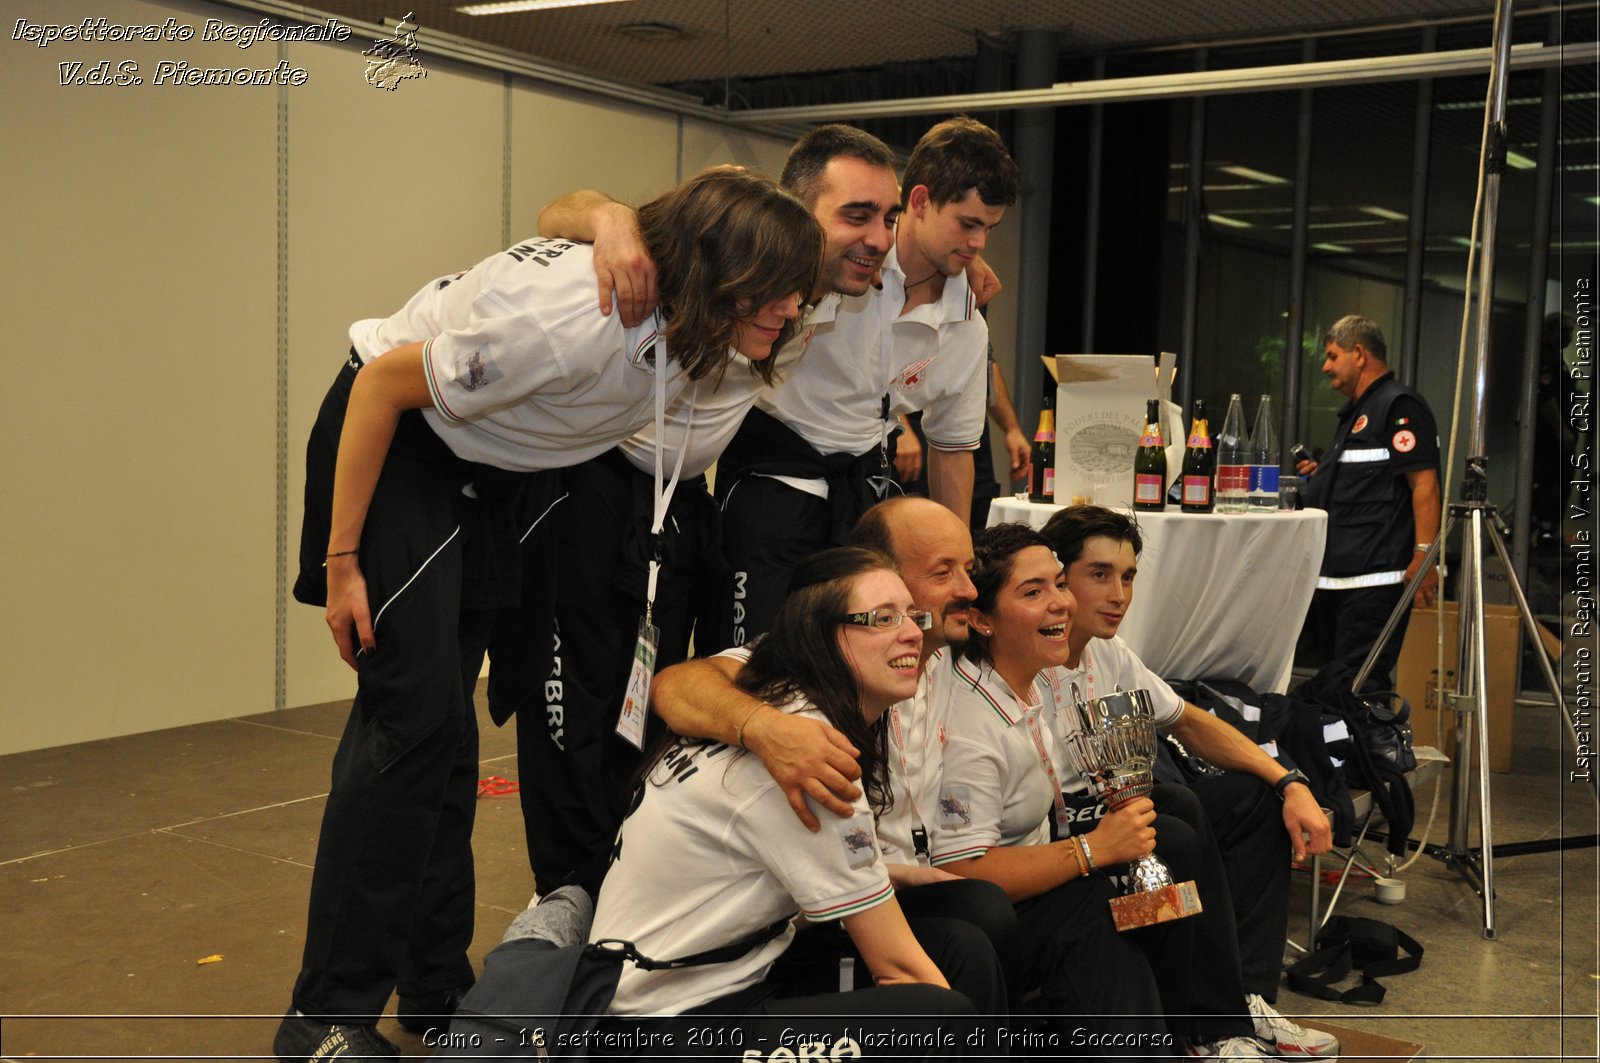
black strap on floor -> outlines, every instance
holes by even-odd
[[[1387,991],[1378,978],[1418,970],[1424,951],[1423,946],[1412,937],[1391,924],[1368,918],[1336,916],[1317,936],[1317,949],[1291,966],[1287,973],[1287,983],[1290,989],[1308,996],[1349,1004],[1379,1004]],[[1343,992],[1332,987],[1353,972],[1360,972],[1361,985]]]

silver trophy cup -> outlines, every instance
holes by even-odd
[[[1064,745],[1071,766],[1088,780],[1091,791],[1110,813],[1151,792],[1156,754],[1156,731],[1150,697],[1146,690],[1121,691],[1085,702],[1075,683],[1071,686],[1078,729],[1067,735]],[[1111,901],[1118,929],[1128,929],[1197,914],[1201,909],[1194,882],[1176,883],[1169,869],[1153,852],[1129,864],[1125,895]]]

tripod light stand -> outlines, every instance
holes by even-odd
[[[1496,934],[1493,876],[1494,847],[1492,830],[1486,695],[1487,688],[1483,588],[1484,541],[1487,536],[1504,566],[1524,627],[1540,663],[1546,683],[1576,748],[1579,739],[1559,682],[1537,635],[1536,622],[1504,544],[1505,526],[1489,499],[1485,430],[1487,363],[1500,180],[1506,164],[1505,114],[1512,0],[1497,0],[1485,142],[1482,159],[1483,193],[1468,458],[1459,503],[1449,505],[1446,519],[1355,678],[1352,689],[1359,694],[1380,653],[1391,638],[1456,522],[1465,521],[1459,580],[1459,640],[1455,691],[1442,694],[1456,715],[1453,754],[1454,777],[1448,845],[1427,850],[1473,882],[1483,901],[1483,935],[1491,940]],[[1596,845],[1596,836],[1501,846],[1502,856]],[[1471,788],[1474,745],[1478,764],[1477,807],[1481,833],[1480,848],[1470,848]],[[1474,743],[1474,718],[1479,722]]]

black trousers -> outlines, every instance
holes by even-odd
[[[1183,784],[1156,784],[1150,795],[1156,807],[1156,855],[1168,866],[1175,881],[1195,881],[1203,908],[1200,914],[1165,924],[1159,929],[1180,928],[1188,941],[1188,957],[1180,956],[1172,944],[1153,940],[1155,927],[1127,932],[1142,937],[1171,1031],[1197,1043],[1252,1034],[1253,1024],[1246,1014],[1238,927],[1227,870],[1209,816],[1198,795]],[[1094,820],[1075,820],[1081,834],[1093,829]],[[1067,795],[1067,800],[1081,804],[1089,800],[1082,795]],[[1280,935],[1274,970],[1281,961],[1282,939]]]
[[[787,595],[790,576],[797,563],[832,544],[834,514],[830,502],[766,476],[746,475],[725,494],[722,509],[722,541],[730,573],[714,641],[720,644],[701,646],[703,652],[711,653],[743,644],[768,631]]]
[[[1404,583],[1368,588],[1341,590],[1319,589],[1314,593],[1297,647],[1298,655],[1302,663],[1319,666],[1339,661],[1347,663],[1352,676],[1360,669],[1405,589]],[[1364,687],[1370,691],[1392,690],[1394,685],[1394,669],[1402,648],[1410,614],[1409,606],[1402,615],[1395,630],[1379,655]]]
[[[639,749],[615,733],[645,606],[653,481],[614,451],[564,472],[564,499],[525,547],[555,569],[553,617],[529,616],[519,622],[528,643],[525,653],[547,669],[533,681],[502,682],[497,661],[491,673],[490,706],[496,716],[516,715],[520,791],[530,866],[540,893],[575,882],[597,895],[631,792],[632,777],[643,757]],[[716,549],[716,512],[701,477],[680,482],[670,505],[662,536],[663,561],[652,618],[660,633],[656,670],[685,660],[697,616],[708,609],[720,558]],[[645,743],[664,728],[652,715]]]
[[[1108,905],[1119,890],[1103,874],[1075,878],[1047,892],[1017,904],[1018,931],[1008,950],[1013,957],[1012,982],[1024,995],[1037,994],[1032,1006],[1042,1014],[1053,1041],[1052,1052],[1062,1052],[1061,1046],[1082,1045],[1082,1054],[1092,1057],[1170,1055],[1169,1025],[1162,1015],[1174,1008],[1167,995],[1181,995],[1190,975],[1192,919],[1125,933],[1116,931]]]
[[[951,1056],[995,1056],[991,1033],[968,999],[954,990],[923,984],[886,986],[802,996],[785,996],[780,986],[770,980],[664,1020],[611,1019],[602,1024],[602,1032],[640,1031],[654,1039],[653,1046],[623,1053],[638,1058],[694,1057],[705,1060],[780,1061],[858,1058],[888,1061]]]
[[[895,894],[914,936],[954,989],[970,1000],[980,1014],[1003,1020],[1010,1008],[1005,973],[1010,959],[1002,954],[1016,940],[1017,916],[1009,899],[998,885],[974,880],[958,880],[898,889]],[[841,959],[853,960],[856,988],[872,986],[872,975],[840,924],[832,922],[804,929],[774,967],[773,980],[781,986],[785,996],[801,996],[836,991],[840,985]]]
[[[1191,784],[1213,832],[1225,872],[1237,930],[1243,989],[1274,1003],[1282,976],[1284,952],[1288,933],[1291,843],[1283,824],[1282,805],[1269,786],[1257,777],[1230,771],[1222,775],[1197,777]]]
[[[473,935],[474,879],[471,844],[478,766],[478,737],[471,695],[495,614],[492,609],[463,609],[463,589],[500,542],[500,519],[515,500],[515,489],[474,499],[460,491],[476,469],[454,458],[415,412],[403,417],[372,498],[359,549],[374,618],[375,649],[361,656],[356,696],[335,756],[313,872],[302,966],[293,991],[293,1007],[307,1015],[326,1018],[377,1016],[396,987],[405,995],[419,995],[470,984],[474,976],[466,953]],[[296,585],[296,597],[313,601],[319,592],[334,460],[348,394],[359,363],[347,364],[325,400],[308,446],[307,507],[301,555],[309,558]]]

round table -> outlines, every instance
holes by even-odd
[[[1325,545],[1327,514],[1315,509],[1238,514],[1186,514],[1173,507],[1164,511],[1133,513],[1143,539],[1134,601],[1118,632],[1152,670],[1167,679],[1223,678],[1242,681],[1261,692],[1284,692],[1288,686],[1296,642],[1314,591]],[[1039,529],[1061,506],[999,497],[990,504],[989,525],[1016,521]]]

